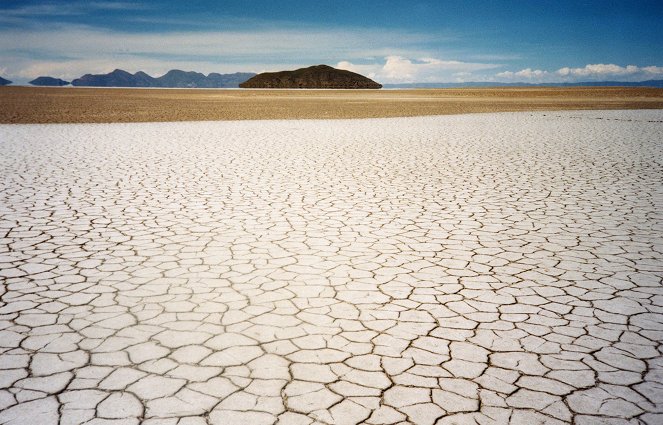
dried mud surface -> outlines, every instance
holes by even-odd
[[[331,119],[397,117],[473,113],[521,111],[608,109],[663,109],[663,89],[610,87],[606,88],[496,88],[385,90],[274,90],[144,89],[0,87],[0,123],[92,123],[285,119]]]
[[[389,424],[412,425],[491,424],[657,425],[663,421],[663,111],[564,111],[356,120],[196,122],[123,124],[0,125],[0,356],[0,424],[222,425],[227,424]]]

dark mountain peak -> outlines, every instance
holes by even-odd
[[[155,79],[144,72],[138,70],[132,77],[133,82],[135,83],[135,87],[151,87],[155,85]]]
[[[204,74],[198,72],[192,71],[186,71],[175,69],[169,71],[160,78],[206,78]]]
[[[78,79],[75,79],[70,83],[75,86],[86,86],[109,87],[136,87],[135,77],[128,72],[120,69],[116,69],[109,74],[87,74]]]
[[[164,75],[156,79],[162,87],[179,87],[183,88],[210,87],[204,74],[191,71],[184,71],[175,69],[169,71]]]
[[[327,65],[322,64],[290,71],[286,71],[262,73],[248,80],[240,85],[240,87],[247,88],[301,88],[324,89],[378,89],[382,87],[380,84],[364,76],[350,71],[337,69]]]
[[[12,83],[12,81],[5,79],[1,77],[0,78],[0,86],[8,85]]]
[[[156,77],[158,78],[162,78],[168,76],[173,76],[186,74],[186,72],[181,70],[175,69],[171,69],[173,70],[170,70],[165,74],[160,77]]]
[[[61,79],[48,76],[41,76],[29,82],[29,84],[37,86],[62,86],[70,84],[69,82]]]
[[[119,76],[131,76],[132,74],[124,70],[120,69],[114,69],[110,74],[110,75]]]

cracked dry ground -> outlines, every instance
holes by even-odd
[[[659,111],[597,111],[591,112],[515,113],[375,120],[169,123],[148,124],[0,126],[0,295],[0,423],[5,424],[417,424],[557,424],[659,424],[663,422],[663,182],[663,113]]]

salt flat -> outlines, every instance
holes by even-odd
[[[124,124],[0,125],[0,424],[300,424],[489,423],[660,424],[663,418],[663,111],[533,112],[356,120],[201,122]]]

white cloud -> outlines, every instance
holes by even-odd
[[[465,77],[476,71],[496,68],[501,65],[486,63],[476,63],[451,60],[441,60],[436,58],[426,57],[416,60],[396,55],[385,56],[384,63],[357,64],[347,61],[341,61],[335,66],[341,69],[345,69],[365,75],[382,83],[441,82],[456,80],[461,76]]]
[[[339,61],[335,66],[336,68],[350,71],[364,75],[370,78],[376,78],[376,73],[379,69],[379,66],[375,64],[355,64],[348,61]]]
[[[496,78],[497,77],[509,79],[518,78],[524,78],[530,80],[537,79],[541,79],[549,74],[547,71],[539,70],[532,70],[531,68],[527,68],[516,72],[508,71],[501,72],[496,74]]]
[[[563,76],[607,76],[630,75],[638,73],[641,70],[636,66],[630,65],[623,67],[613,64],[589,64],[582,68],[573,68],[565,67],[556,71],[557,74]]]
[[[555,71],[535,70],[528,68],[516,72],[508,71],[502,72],[495,74],[498,79],[509,81],[527,81],[543,83],[548,82],[570,82],[597,81],[613,79],[617,79],[621,81],[641,81],[654,78],[659,78],[663,77],[663,67],[655,66],[640,67],[635,65],[622,66],[614,64],[589,64],[585,66],[575,68],[567,67],[563,67]]]
[[[657,75],[658,76],[663,75],[663,67],[655,66],[647,66],[640,69],[643,71],[647,74]]]

